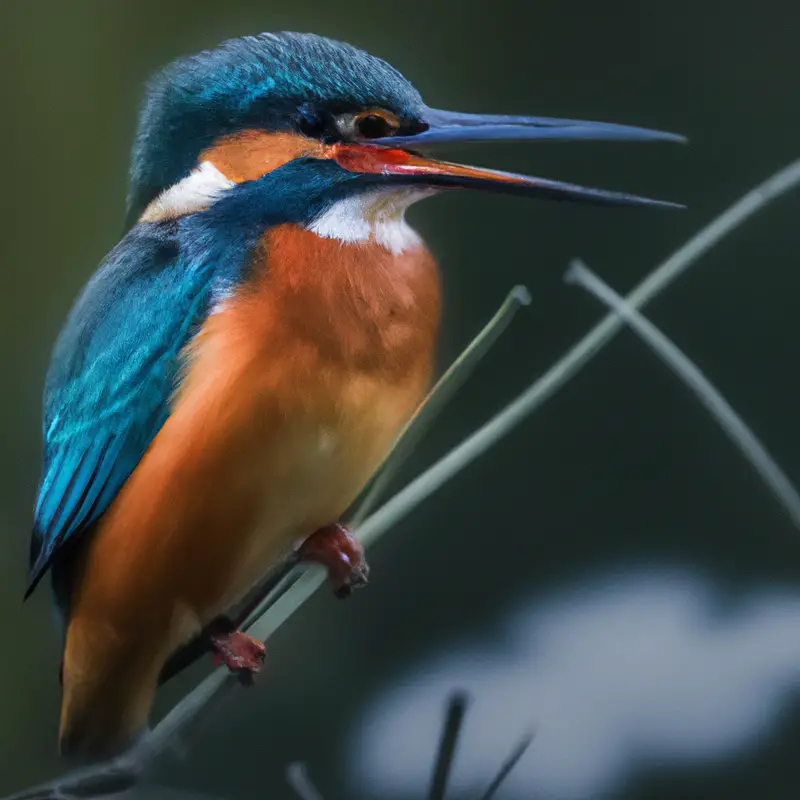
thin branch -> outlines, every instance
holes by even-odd
[[[696,365],[660,330],[637,311],[609,286],[579,260],[574,260],[564,277],[566,281],[582,287],[606,305],[638,335],[642,340],[687,386],[707,409],[744,456],[796,525],[800,526],[800,496],[791,481],[746,423]]]
[[[464,468],[510,432],[528,416],[536,410],[596,355],[624,325],[615,314],[609,314],[512,403],[379,509],[359,530],[359,539],[368,544],[395,524]],[[716,219],[652,272],[625,300],[631,307],[638,308],[653,298],[715,244],[767,203],[800,184],[800,159],[751,191]]]
[[[462,728],[468,702],[468,695],[462,691],[458,691],[452,694],[448,702],[438,753],[435,763],[428,800],[445,800],[446,791],[455,757],[458,741]]]
[[[502,305],[491,319],[441,377],[437,382],[412,418],[400,433],[377,475],[372,482],[348,524],[351,529],[357,529],[383,496],[402,465],[428,430],[434,420],[466,381],[513,319],[518,310],[530,304],[530,294],[525,286],[517,285],[510,291]],[[240,627],[246,630],[296,583],[305,570],[304,566],[295,564],[290,561],[281,567],[276,575],[270,577],[267,590],[252,610],[246,616]]]
[[[357,529],[387,490],[391,481],[435,419],[469,377],[513,319],[519,309],[530,304],[530,294],[525,286],[517,285],[509,293],[497,312],[446,371],[431,390],[410,421],[405,425],[352,517],[346,522],[351,529]],[[289,560],[276,570],[276,574],[269,576],[265,585],[266,591],[259,590],[260,598],[238,626],[246,630],[295,584],[306,570],[304,565]]]
[[[365,545],[373,542],[395,525],[438,489],[511,431],[583,367],[624,325],[616,315],[609,314],[524,393],[490,421],[410,484],[364,522],[358,535]],[[219,669],[214,672],[173,708],[149,736],[128,754],[109,763],[76,773],[5,800],[100,796],[102,792],[93,795],[85,789],[93,780],[113,772],[123,771],[129,776],[140,776],[145,769],[176,735],[187,728],[203,708],[232,679]],[[800,183],[800,159],[755,188],[698,234],[653,272],[626,298],[631,307],[637,308],[647,303],[723,237],[771,201]],[[302,605],[325,580],[318,569],[308,569],[274,605],[270,606],[249,629],[260,638],[267,638]]]
[[[518,285],[511,290],[502,305],[492,318],[436,383],[418,410],[402,431],[379,473],[350,521],[351,527],[356,528],[361,524],[384,494],[391,480],[428,430],[434,420],[466,381],[500,336],[507,328],[517,311],[532,302],[526,286]]]
[[[779,197],[800,184],[800,158],[750,191],[692,238],[652,272],[625,298],[632,308],[642,308],[715,245],[754,214]],[[625,326],[615,314],[609,314],[576,344],[517,400],[501,414],[502,420],[496,433],[502,436],[546,401],[572,377]]]
[[[528,749],[534,738],[532,733],[525,735],[515,747],[502,765],[500,769],[485,791],[481,796],[479,800],[492,800],[508,776]]]

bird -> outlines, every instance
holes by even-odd
[[[374,475],[430,389],[441,316],[441,280],[436,259],[404,216],[409,205],[433,195],[464,189],[601,205],[673,208],[673,203],[440,160],[429,154],[438,146],[509,140],[682,141],[678,135],[628,125],[537,117],[469,114],[430,108],[409,81],[387,62],[351,45],[313,34],[265,33],[230,40],[165,66],[147,84],[132,148],[126,224],[121,238],[79,294],[55,343],[44,386],[42,469],[33,519],[27,598],[48,571],[62,636],[60,753],[90,761],[117,755],[145,736],[157,687],[169,661],[200,636],[223,664],[247,677],[260,670],[264,645],[232,626],[229,613],[282,558],[325,565],[335,592],[343,597],[369,577],[363,549],[340,519]]]

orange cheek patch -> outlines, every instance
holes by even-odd
[[[331,158],[331,147],[308,137],[292,133],[271,133],[255,130],[247,130],[221,138],[199,156],[199,162],[208,161],[225,176],[236,183],[255,180],[270,172],[299,157]]]

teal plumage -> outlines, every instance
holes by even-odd
[[[28,596],[62,548],[99,518],[113,500],[169,414],[169,401],[177,386],[181,364],[180,355],[217,300],[232,291],[246,278],[250,255],[265,230],[278,223],[310,221],[326,207],[355,189],[356,177],[331,162],[297,160],[259,180],[242,184],[207,211],[175,221],[137,225],[113,250],[79,297],[55,346],[44,394],[44,467],[35,514]]]
[[[147,204],[163,189],[185,176],[194,167],[197,155],[219,137],[249,127],[278,131],[299,131],[325,136],[328,116],[372,106],[390,109],[406,120],[417,119],[425,108],[418,91],[392,65],[351,45],[311,34],[266,33],[230,40],[211,50],[173,62],[150,81],[142,110],[132,155],[128,212],[131,225]]]
[[[335,198],[353,176],[331,163],[315,166],[296,164],[238,191],[210,211],[173,224],[135,226],[106,259],[78,300],[56,344],[45,387],[43,473],[36,508],[30,559],[29,596],[63,545],[96,521],[116,495],[166,418],[180,365],[178,356],[208,312],[215,291],[231,291],[242,277],[244,259],[270,221],[310,219]],[[331,113],[374,102],[410,116],[423,107],[418,93],[392,66],[349,45],[312,35],[285,33],[234,39],[215,49],[174,62],[150,81],[133,150],[128,205],[130,227],[153,197],[189,173],[200,151],[222,136],[253,125],[277,130],[310,129]]]

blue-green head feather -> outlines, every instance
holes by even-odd
[[[425,107],[417,90],[390,64],[350,45],[311,34],[267,33],[230,40],[211,50],[173,62],[151,80],[142,109],[132,155],[128,211],[131,222],[157,194],[186,175],[195,164],[199,154],[220,137],[249,127],[273,131],[293,130],[324,138],[326,124],[335,114],[375,106],[393,111],[401,119],[419,119]]]

